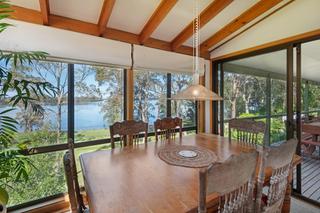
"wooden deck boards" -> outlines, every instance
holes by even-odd
[[[318,159],[307,157],[303,157],[303,161],[301,165],[302,182],[301,187],[302,185],[302,195],[309,198],[317,201],[320,202],[320,159]],[[294,186],[296,186],[295,170],[294,173]]]

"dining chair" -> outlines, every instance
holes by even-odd
[[[320,129],[320,127],[312,125],[312,123],[302,123],[301,128],[302,128],[301,147],[302,153],[304,156],[313,157],[314,152],[317,150],[317,146],[320,150],[320,144],[318,141]]]
[[[252,212],[254,208],[253,194],[255,183],[255,173],[259,155],[257,151],[252,151],[254,152],[242,153],[238,156],[232,155],[229,159],[222,163],[214,164],[208,168],[200,169],[199,192],[199,201],[198,212],[203,213],[210,209],[210,212],[220,212],[237,213]],[[211,195],[217,195],[215,200],[219,199],[218,203],[215,203],[214,210],[211,209],[209,205],[207,207],[207,198]]]
[[[148,124],[142,121],[128,120],[124,121],[115,123],[109,127],[110,131],[111,141],[111,147],[115,149],[115,135],[119,135],[119,141],[121,146],[126,146],[128,140],[130,145],[134,143],[136,144],[140,142],[140,135],[143,134],[145,143],[147,143],[148,131]]]
[[[284,200],[288,182],[289,176],[292,171],[292,162],[296,149],[298,141],[296,139],[292,139],[285,142],[278,146],[264,147],[262,152],[260,152],[260,161],[258,178],[257,183],[256,201],[255,210],[256,212],[273,213],[280,213],[281,211]],[[267,185],[265,183],[265,173],[269,171],[271,175]]]
[[[80,187],[79,185],[77,172],[74,153],[74,149],[73,142],[69,140],[68,147],[69,147],[63,158],[63,161],[65,172],[67,186],[70,205],[71,211],[72,213],[85,212],[86,212],[87,208],[84,204],[83,198],[80,192]]]
[[[166,139],[174,139],[176,136],[176,131],[178,128],[179,132],[179,136],[181,139],[182,135],[182,119],[177,117],[173,118],[169,117],[168,117],[161,119],[157,119],[154,123],[154,128],[156,141],[158,141],[160,136],[161,140]]]
[[[264,122],[260,121],[255,121],[251,119],[231,119],[229,122],[229,133],[228,137],[230,142],[232,138],[232,132],[235,131],[236,135],[236,141],[244,143],[248,145],[253,145],[255,146],[259,144],[259,135],[263,135],[263,137],[266,130],[266,125]],[[264,143],[264,139],[262,139],[262,143]]]

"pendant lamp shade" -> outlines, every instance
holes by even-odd
[[[174,95],[173,95],[171,99],[176,100],[183,100],[202,101],[219,101],[224,99],[218,95],[207,88],[199,84],[193,84],[185,89]]]

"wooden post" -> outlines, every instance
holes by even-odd
[[[197,124],[198,128],[198,133],[202,133],[205,132],[205,101],[198,101],[198,118]],[[205,76],[200,76],[199,80],[199,84],[205,86]]]
[[[218,134],[219,130],[218,129],[218,116],[219,118],[218,111],[218,102],[216,101],[212,101],[212,133],[214,134]],[[212,77],[212,91],[216,93],[218,93],[218,65],[217,63],[213,63],[212,66],[212,71],[211,69]]]
[[[271,78],[269,73],[266,79],[266,132],[264,140],[265,145],[269,146],[271,142],[270,138],[271,132]]]
[[[287,93],[287,126],[287,140],[288,140],[294,137],[294,133],[293,116],[293,45],[290,45],[287,49]]]
[[[303,109],[306,113],[307,119],[309,119],[309,103],[308,99],[309,87],[309,83],[308,79],[305,83],[305,88],[303,96],[303,101],[304,105]]]
[[[220,119],[219,117],[220,123],[220,136],[224,136],[224,102],[222,99],[220,102]],[[223,68],[224,64],[222,62],[220,65],[220,80],[219,84],[220,94],[221,97],[224,97],[224,66]]]
[[[301,134],[302,130],[301,123],[301,113],[302,109],[301,102],[301,84],[302,80],[301,71],[301,44],[298,44],[296,48],[296,135],[298,142],[296,153],[301,156]],[[297,192],[301,194],[301,164],[298,164],[296,168],[296,188]]]
[[[134,102],[134,79],[133,72],[135,72],[131,69],[127,69],[126,74],[126,79],[127,83],[126,88],[126,108],[127,106],[126,113],[126,119],[129,120],[133,120]]]
[[[213,133],[213,101],[210,101],[209,108],[209,115],[210,119],[209,126],[210,124],[209,129],[210,133]],[[209,78],[209,87],[212,91],[213,87],[212,85],[213,71],[213,64],[211,60],[210,63]]]

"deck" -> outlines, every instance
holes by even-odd
[[[301,166],[302,182],[302,195],[313,200],[320,202],[320,158],[303,157],[303,161]],[[294,173],[294,188],[296,185],[296,181],[295,170]]]

